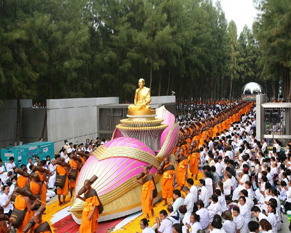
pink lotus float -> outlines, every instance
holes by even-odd
[[[142,172],[144,166],[151,164],[153,166],[149,173],[155,174],[161,162],[165,156],[171,156],[178,140],[179,126],[175,122],[175,117],[163,107],[156,109],[157,119],[163,119],[162,123],[163,127],[159,126],[149,127],[144,126],[139,129],[133,128],[134,134],[127,129],[126,134],[136,135],[135,138],[124,136],[123,124],[119,125],[122,130],[116,129],[113,135],[113,140],[99,147],[92,154],[86,162],[80,172],[76,185],[76,190],[78,190],[83,186],[85,179],[90,179],[93,175],[97,175],[98,179],[92,186],[97,192],[104,207],[104,210],[100,217],[99,221],[105,221],[121,217],[141,210],[141,187],[134,182],[136,176]],[[74,195],[69,211],[71,211],[74,219],[78,222],[81,218],[83,206],[83,202]],[[157,138],[160,144],[159,150],[154,150],[147,145],[142,140],[149,143],[149,139],[156,142]],[[159,194],[156,198],[156,200],[160,198],[161,190],[160,179],[160,175],[154,175]],[[143,134],[141,138],[140,134]]]

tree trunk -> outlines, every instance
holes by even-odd
[[[42,131],[41,136],[41,138],[44,138],[45,131],[47,124],[47,109],[45,115],[44,119]]]
[[[159,85],[158,96],[162,95],[161,94],[161,90],[162,80],[162,73],[161,68],[159,73],[160,73],[159,81]]]
[[[166,94],[169,95],[170,87],[171,78],[170,74],[171,74],[170,68],[169,66],[168,75],[168,83],[167,90]]]
[[[233,80],[234,79],[230,78],[231,82],[230,80],[230,88],[229,97],[229,101],[231,101],[231,100],[232,94],[231,96],[232,92],[232,84]]]
[[[20,139],[20,113],[21,109],[20,109],[21,107],[20,102],[20,98],[17,98],[17,112],[16,127],[16,141],[17,145],[19,145]]]
[[[224,89],[223,85],[224,81],[223,83],[224,79],[224,76],[222,76],[221,85],[221,99],[225,98],[224,97],[224,90],[223,87]]]
[[[149,88],[152,89],[152,66],[150,66],[150,81]]]
[[[272,79],[272,85],[273,97],[271,101],[273,101],[274,98],[276,101],[276,88],[275,81],[276,80]]]

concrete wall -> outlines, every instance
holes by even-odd
[[[47,110],[46,108],[37,108],[39,109],[33,108],[24,108],[22,112],[22,139],[23,143],[27,143],[34,142],[38,141],[42,134],[43,126],[47,124],[45,117]],[[47,132],[47,127],[45,127],[45,131],[43,137],[44,141],[48,141]]]
[[[3,102],[0,106],[0,148],[6,148],[4,147],[14,146],[16,141],[16,131],[17,109],[17,101],[15,100],[8,100]],[[32,106],[32,102],[31,98],[26,100],[20,100],[21,110],[21,118],[22,116],[22,109],[25,108],[31,108]],[[20,125],[20,141],[22,141],[22,135],[21,128],[22,130],[22,125]]]
[[[63,146],[66,139],[70,142],[77,143],[85,142],[86,138],[93,139],[97,138],[97,117],[98,119],[97,110],[97,106],[107,104],[119,104],[119,97],[109,97],[107,98],[94,98],[60,99],[55,99],[47,100],[47,119],[48,137],[48,141],[51,141],[55,143],[55,151],[59,150]]]

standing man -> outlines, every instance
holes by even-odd
[[[84,185],[86,191],[83,198],[79,196],[81,195],[77,195],[77,199],[78,198],[84,201],[84,205],[83,210],[81,224],[79,231],[81,233],[93,233],[97,232],[98,226],[99,213],[98,206],[101,205],[96,190],[91,187],[91,184],[89,180],[85,180]]]
[[[162,197],[164,200],[164,206],[168,205],[167,204],[167,198],[171,198],[173,197],[173,193],[175,181],[175,168],[170,162],[169,157],[165,157],[164,160],[164,166],[160,170],[160,172],[158,168],[158,172],[162,174],[161,186],[162,190]]]
[[[142,201],[142,210],[143,214],[146,214],[146,217],[149,218],[149,214],[151,213],[153,217],[154,216],[153,203],[154,194],[154,190],[156,189],[153,177],[150,173],[149,175],[149,168],[148,166],[144,166],[143,173],[142,181],[140,181],[136,179],[135,182],[140,184],[141,186],[142,184],[142,193],[141,197]]]
[[[14,173],[14,169],[16,166],[14,162],[14,157],[10,157],[9,159],[9,163],[6,164],[6,168],[7,172],[12,171],[13,175]]]
[[[181,187],[181,190],[184,187],[185,179],[188,178],[188,160],[186,156],[184,154],[184,150],[180,148],[179,153],[176,157],[176,160],[178,164],[177,167],[177,185]]]

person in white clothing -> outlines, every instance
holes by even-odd
[[[205,180],[201,179],[199,181],[199,186],[201,187],[200,192],[199,199],[203,201],[205,207],[207,208],[209,204],[210,195],[206,187],[205,186]]]
[[[0,204],[4,209],[4,214],[8,216],[9,217],[10,217],[13,209],[13,205],[11,201],[11,196],[8,195],[10,190],[8,186],[4,186],[3,190],[3,194],[0,195]]]
[[[150,228],[148,224],[149,220],[148,220],[145,218],[143,218],[140,222],[140,228],[143,230],[142,233],[155,233],[155,231],[151,228]],[[140,233],[138,232],[137,232],[135,233]]]
[[[199,210],[195,213],[200,216],[200,221],[202,228],[202,229],[206,229],[209,225],[210,221],[210,218],[208,210],[204,208],[204,204],[202,200],[198,200],[196,204],[197,204],[198,209]]]
[[[10,157],[9,159],[9,163],[7,163],[5,164],[6,168],[6,170],[7,172],[12,171],[14,174],[14,169],[16,166],[14,162],[14,157]]]
[[[213,180],[211,178],[211,174],[210,172],[206,172],[204,173],[206,178],[205,179],[205,187],[207,188],[209,195],[210,198],[213,194]]]
[[[188,178],[187,181],[188,184],[190,188],[190,192],[194,195],[194,202],[195,204],[198,200],[198,190],[196,186],[195,187],[194,182],[192,178]]]
[[[233,222],[233,218],[231,212],[229,210],[222,212],[222,218],[224,219],[223,228],[224,229],[226,233],[236,233],[236,225],[234,221]]]
[[[256,217],[259,221],[263,219],[267,219],[267,216],[261,212],[261,209],[257,206],[253,206],[251,210],[252,213],[254,217]]]
[[[242,195],[239,199],[238,207],[240,208],[240,213],[244,219],[245,223],[246,227],[247,226],[251,219],[251,212],[246,202],[246,198],[243,196]]]
[[[240,213],[240,210],[238,206],[234,206],[232,210],[234,217],[234,221],[236,225],[237,232],[242,233],[248,233],[248,228],[246,224],[245,223],[244,219]]]
[[[250,180],[249,179],[248,173],[249,169],[247,168],[245,168],[242,173],[243,173],[243,175],[240,173],[242,176],[237,178],[237,180],[239,184],[239,186],[234,190],[233,195],[233,200],[238,200],[239,198],[239,194],[241,190],[245,188],[245,183]]]
[[[6,177],[5,174],[6,173],[5,170],[4,166],[2,164],[3,161],[0,159],[0,178],[2,182]]]
[[[217,195],[218,199],[218,203],[220,204],[221,208],[221,212],[223,212],[227,210],[228,210],[228,209],[225,198],[226,197],[222,194],[221,190],[217,189],[215,191],[215,195]]]
[[[278,225],[277,222],[278,224],[277,219],[275,214],[276,212],[276,208],[274,204],[270,203],[268,206],[268,212],[266,212],[268,221],[269,221],[272,226],[273,233],[277,233],[278,232],[277,225]]]
[[[194,194],[192,194],[187,186],[186,186],[184,187],[183,188],[184,193],[185,191],[186,196],[184,200],[184,205],[186,205],[187,211],[185,215],[184,214],[183,222],[185,226],[185,223],[190,223],[190,218],[191,214],[193,211],[195,197]]]
[[[48,167],[49,171],[52,173],[49,179],[48,184],[48,188],[54,188],[54,186],[56,179],[56,170],[57,166],[56,161],[55,159],[52,159],[51,162]]]
[[[219,204],[218,200],[218,196],[214,194],[213,194],[211,198],[212,201],[210,205],[207,209],[209,213],[210,219],[211,223],[212,222],[215,215],[217,214],[221,215],[222,211],[221,205]]]
[[[265,219],[262,219],[259,223],[261,227],[262,230],[261,233],[273,233],[273,228],[269,221]]]
[[[200,221],[200,216],[194,213],[192,213],[190,219],[190,223],[186,223],[186,226],[183,226],[183,232],[184,233],[195,233],[199,230],[202,230],[202,227]],[[185,232],[184,230],[185,228],[186,230]]]
[[[32,173],[31,166],[35,165],[33,164],[33,160],[34,159],[30,158],[29,157],[27,167],[27,171],[30,175]]]
[[[209,232],[214,233],[226,233],[223,228],[222,221],[222,219],[220,215],[215,215],[212,222],[211,223],[209,227],[211,231]]]
[[[223,178],[224,183],[223,181],[223,187],[225,196],[229,196],[231,193],[231,189],[233,186],[232,177],[231,173],[227,172],[226,171],[226,175],[224,179]]]
[[[174,211],[173,207],[171,204],[167,206],[167,210],[169,214],[168,216],[169,218],[172,222],[172,224],[180,223],[181,215],[180,217],[181,213],[180,215],[179,211]]]
[[[160,213],[160,218],[156,217],[156,221],[157,225],[158,233],[170,233],[174,232],[172,230],[172,225],[173,227],[172,221],[168,218],[168,214],[167,214],[166,210],[161,210]]]

